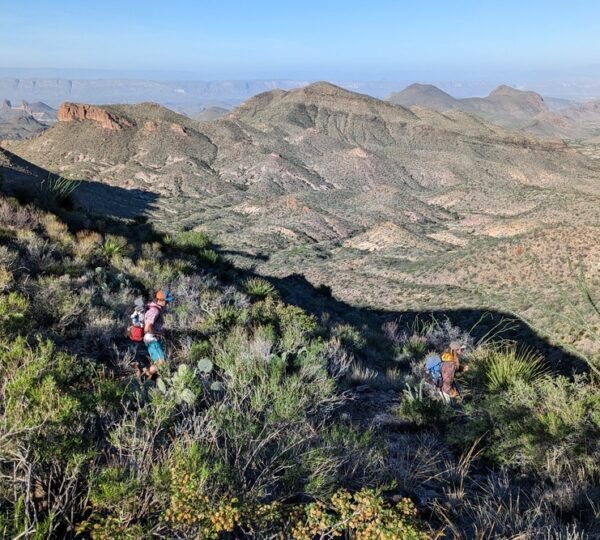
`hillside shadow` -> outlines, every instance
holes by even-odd
[[[379,360],[380,354],[388,351],[393,344],[386,339],[381,327],[387,322],[399,321],[401,328],[410,329],[416,321],[427,321],[433,318],[439,321],[449,320],[452,325],[470,333],[476,343],[481,340],[496,335],[498,339],[514,340],[522,346],[528,346],[541,353],[555,372],[570,375],[588,371],[588,367],[583,359],[551,343],[532,328],[527,323],[511,314],[492,309],[464,308],[458,309],[423,311],[397,310],[399,311],[354,306],[332,296],[327,286],[314,287],[303,275],[294,274],[283,278],[261,277],[270,281],[276,287],[284,301],[297,306],[323,320],[350,324],[360,329],[367,338],[367,343],[364,352],[372,356],[375,363]]]
[[[157,209],[156,202],[159,197],[155,193],[138,189],[127,189],[90,181],[83,181],[76,190],[73,196],[75,204],[87,213],[100,214],[107,217],[119,219],[135,219]]]
[[[155,204],[159,196],[153,192],[137,189],[127,189],[84,179],[75,181],[80,182],[70,197],[69,205],[89,216],[100,215],[104,217],[118,219],[136,219],[157,208]],[[38,205],[45,208],[50,206],[49,197],[53,194],[48,192],[48,184],[57,179],[57,175],[28,161],[1,147],[0,154],[0,172],[4,180],[3,190],[7,195],[14,196],[23,201]]]

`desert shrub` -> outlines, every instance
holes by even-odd
[[[405,498],[394,504],[387,503],[377,491],[366,488],[352,494],[346,491],[339,491],[328,500],[316,502],[303,507],[293,526],[292,535],[297,540],[311,540],[316,537],[323,538],[345,537],[366,540],[374,538],[388,539],[425,540],[431,538],[430,532],[426,532],[417,519],[417,510],[410,499]]]
[[[286,360],[271,353],[273,344],[263,338],[254,337],[239,327],[224,340],[215,344],[214,359],[217,366],[221,369],[225,395],[210,408],[210,415],[215,431],[219,434],[223,450],[236,465],[236,477],[246,492],[282,496],[286,493],[302,491],[306,476],[297,472],[303,456],[310,451],[318,436],[311,425],[324,421],[343,398],[336,394],[334,382],[327,374],[327,362],[322,348],[309,348],[299,367],[291,373],[286,368]],[[258,438],[262,443],[256,446]]]
[[[13,274],[4,264],[0,264],[0,292],[4,292],[11,284],[13,280]]]
[[[407,387],[404,391],[404,397],[398,409],[399,416],[418,425],[430,426],[436,429],[442,429],[450,422],[454,415],[451,407],[444,401],[436,396],[432,396],[428,388],[424,386],[423,380],[414,388],[407,385]]]
[[[473,338],[469,332],[457,326],[453,325],[449,319],[445,319],[441,322],[435,319],[426,323],[421,323],[421,330],[416,333],[425,337],[430,348],[440,351],[447,346],[450,342],[455,341],[459,342],[469,348],[473,346]]]
[[[347,375],[353,365],[355,364],[353,355],[343,347],[341,341],[337,338],[333,337],[327,342],[325,352],[328,363],[328,370],[331,376],[337,379],[344,377]]]
[[[23,339],[19,338],[8,345],[1,346],[4,361],[3,372],[4,418],[8,429],[19,430],[24,428],[29,431],[40,452],[59,452],[63,444],[72,450],[76,448],[79,437],[75,435],[80,431],[83,409],[81,397],[74,390],[73,385],[79,383],[85,372],[84,365],[71,356],[57,351],[51,342],[40,343],[34,348],[29,347]],[[71,434],[73,438],[67,439],[67,434]]]
[[[430,350],[441,351],[453,341],[457,341],[468,347],[473,345],[473,338],[468,332],[457,326],[453,325],[449,319],[439,320],[433,317],[429,319],[416,318],[410,325],[402,326],[399,321],[388,321],[382,325],[382,333],[392,346],[392,352],[395,356],[397,361],[421,360]]]
[[[262,299],[275,294],[275,289],[269,282],[264,279],[260,278],[249,278],[243,282],[243,286],[245,291],[252,297]]]
[[[32,315],[38,325],[52,331],[57,334],[61,334],[79,332],[86,323],[88,310],[91,303],[93,290],[85,285],[89,285],[85,276],[80,280],[72,280],[68,274],[59,277],[47,276],[40,278],[32,289],[33,295]],[[78,294],[73,294],[73,290],[78,290]]]
[[[174,245],[182,249],[186,250],[186,249],[195,251],[211,247],[211,243],[207,234],[203,231],[186,231],[178,234],[175,240]]]
[[[230,305],[225,305],[218,308],[206,316],[199,326],[201,330],[212,333],[221,332],[230,328],[239,322],[242,322],[246,316],[246,312]]]
[[[165,519],[175,530],[188,535],[195,533],[205,538],[218,538],[220,533],[233,531],[239,519],[238,499],[231,494],[225,496],[229,486],[229,473],[227,465],[217,459],[206,449],[195,441],[184,446],[177,448],[167,467],[169,472],[168,506],[165,511]]]
[[[451,523],[451,529],[455,536],[469,538],[526,538],[550,540],[585,540],[596,535],[588,534],[576,523],[566,523],[562,522],[554,507],[546,502],[542,494],[549,488],[547,484],[522,488],[515,486],[508,471],[492,473],[481,488],[469,496],[461,498],[444,509],[438,503],[434,504],[434,508],[446,523]],[[484,536],[492,532],[494,536]]]
[[[7,295],[0,295],[0,335],[11,335],[17,333],[23,333],[27,331],[29,327],[29,320],[28,315],[29,303],[26,297],[17,292],[12,292]]]
[[[211,243],[207,235],[204,231],[186,231],[181,233],[173,240],[167,243],[181,251],[192,255],[198,259],[209,263],[210,264],[215,264],[219,262],[220,257],[211,247]]]
[[[192,364],[196,364],[202,359],[209,356],[211,352],[212,348],[210,342],[206,341],[200,341],[192,344],[189,350],[188,356],[189,360]]]
[[[366,340],[362,333],[354,326],[347,324],[337,324],[332,329],[332,335],[339,339],[344,347],[351,350],[359,350],[365,347],[366,344]]]
[[[119,259],[129,254],[130,250],[127,239],[119,236],[109,234],[105,237],[100,249],[102,256],[106,262],[110,262],[114,259]]]
[[[297,306],[289,305],[278,303],[276,311],[278,319],[281,338],[281,346],[283,350],[291,350],[296,349],[301,346],[315,334],[318,329],[318,324],[315,317],[307,313]]]
[[[45,229],[47,236],[52,240],[60,244],[64,247],[69,247],[74,243],[72,235],[69,233],[67,225],[57,219],[59,218],[52,214],[46,214],[41,218],[41,222]]]
[[[95,514],[88,520],[80,524],[77,529],[78,535],[84,535],[88,534],[92,540],[138,540],[150,537],[139,524],[132,524],[129,520],[117,515],[109,515]]]
[[[97,511],[119,512],[124,515],[130,514],[134,512],[139,503],[135,500],[139,494],[140,484],[139,479],[123,468],[114,466],[108,466],[99,470],[93,480],[90,491],[90,504]]]
[[[39,212],[30,206],[23,206],[13,199],[7,199],[1,196],[0,201],[0,227],[13,230],[35,230],[39,225]]]
[[[531,349],[519,349],[516,343],[496,344],[478,348],[470,358],[470,366],[479,371],[478,375],[482,378],[488,391],[492,392],[507,389],[518,381],[530,383],[544,376],[547,371],[543,357]]]
[[[471,444],[480,439],[485,447],[483,454],[497,463],[517,465],[526,470],[533,471],[551,477],[565,466],[587,470],[592,475],[598,472],[598,458],[600,451],[598,440],[600,433],[600,399],[594,387],[585,379],[580,377],[571,382],[564,377],[540,378],[530,384],[517,379],[507,390],[486,394],[465,405],[468,421],[454,426],[450,433],[451,441],[462,446]]]
[[[220,262],[221,258],[217,252],[212,249],[206,249],[200,250],[197,254],[198,258],[210,264],[215,265]]]
[[[36,275],[51,267],[60,261],[59,248],[56,244],[44,239],[35,233],[29,230],[18,231],[17,236],[24,248],[25,253],[22,262],[32,275]]]
[[[0,248],[0,263],[8,268],[12,268],[18,258],[18,253],[10,249],[7,246],[3,245]]]
[[[87,263],[91,263],[97,254],[99,254],[103,243],[102,237],[99,233],[91,231],[79,231],[76,235],[76,240],[73,247],[73,252],[76,257]]]
[[[298,465],[298,473],[306,476],[305,493],[311,496],[329,496],[339,489],[340,484],[358,488],[365,485],[376,485],[389,481],[384,471],[385,451],[379,443],[372,431],[344,423],[335,423],[323,427],[319,434],[319,443],[314,447],[313,451],[302,456],[302,460]]]
[[[411,359],[420,359],[424,358],[428,351],[430,347],[425,337],[416,335],[412,335],[406,340],[402,346],[401,350],[401,354],[402,358]]]

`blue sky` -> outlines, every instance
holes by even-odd
[[[292,2],[264,0],[195,1],[111,0],[88,2],[65,0],[0,0],[2,27],[0,34],[0,68],[70,68],[192,75],[205,79],[281,78],[320,79],[477,78],[535,71],[540,77],[587,72],[590,66],[600,67],[600,2],[586,1],[494,0],[403,1],[306,0]]]

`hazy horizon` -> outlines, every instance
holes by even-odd
[[[3,9],[4,29],[0,37],[1,73],[35,71],[61,77],[60,73],[84,73],[73,78],[87,78],[99,74],[121,74],[123,78],[173,80],[254,80],[271,79],[388,81],[471,80],[517,81],[600,81],[600,57],[596,37],[600,28],[600,5],[585,0],[566,6],[558,2],[505,2],[495,5],[466,1],[458,6],[435,0],[420,4],[382,0],[369,4],[334,0],[323,5],[312,0],[302,3],[302,9],[269,0],[254,2],[195,3],[181,0],[165,5],[156,1],[133,0],[125,5],[109,0],[93,10],[81,10],[75,0],[65,0],[58,5],[32,0],[24,4],[14,4]]]

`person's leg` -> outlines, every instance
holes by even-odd
[[[454,393],[454,377],[456,369],[456,364],[453,362],[442,362],[441,371],[442,380],[442,384],[441,391],[446,394],[450,396]]]
[[[158,370],[158,366],[165,362],[165,355],[164,350],[161,344],[158,340],[154,340],[156,341],[152,341],[146,345],[151,362],[150,366],[147,369],[146,373],[149,377],[153,377],[157,374]]]

